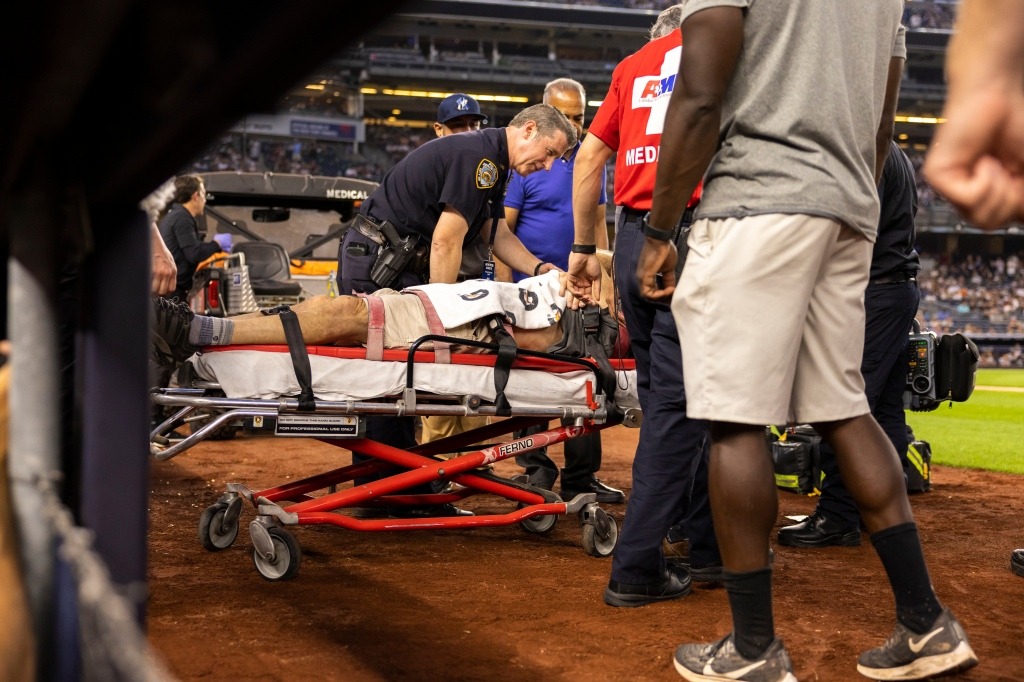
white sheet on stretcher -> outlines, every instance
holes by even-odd
[[[289,353],[276,352],[232,350],[203,353],[193,357],[192,362],[202,379],[218,382],[228,398],[276,399],[282,396],[298,394],[300,390]],[[406,383],[406,363],[400,362],[340,358],[310,355],[314,393],[318,399],[334,401],[368,401],[402,393]],[[586,406],[586,382],[593,382],[595,374],[586,370],[558,373],[529,369],[513,369],[504,392],[512,407]],[[419,391],[448,396],[476,395],[489,402],[495,399],[493,368],[473,365],[418,363],[414,370],[414,387]],[[617,371],[616,403],[623,408],[639,408],[635,370]]]

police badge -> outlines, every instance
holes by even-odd
[[[483,159],[479,164],[476,171],[476,185],[478,189],[488,189],[492,188],[497,184],[499,176],[497,165],[489,159]]]

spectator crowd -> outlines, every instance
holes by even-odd
[[[938,333],[962,331],[977,342],[982,351],[981,365],[991,367],[1024,367],[1024,354],[1021,343],[1024,339],[1024,253],[1014,253],[1007,256],[983,257],[975,254],[951,258],[923,259],[923,266],[919,279],[922,295],[919,317],[921,328]],[[993,345],[986,341],[991,337],[1018,338],[1014,345]]]

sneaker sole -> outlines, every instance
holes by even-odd
[[[792,539],[780,533],[778,537],[778,544],[789,547],[810,548],[816,548],[834,546],[854,547],[861,545],[861,534],[859,530],[824,541],[809,542]]]
[[[712,677],[706,676],[700,673],[690,670],[680,663],[677,659],[673,658],[674,666],[676,670],[683,678],[692,682],[719,682],[732,678],[722,675]],[[793,673],[788,673],[777,682],[798,682],[798,678]]]
[[[1011,560],[1010,567],[1011,571],[1016,575],[1024,577],[1024,565],[1019,564]]]
[[[871,679],[888,681],[895,680],[919,680],[942,674],[947,674],[967,670],[977,665],[978,660],[970,646],[966,641],[962,641],[952,652],[919,658],[907,665],[896,668],[884,669],[875,669],[864,666],[858,663],[857,668],[858,672]]]

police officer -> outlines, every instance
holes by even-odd
[[[476,99],[464,93],[455,93],[444,98],[439,104],[436,119],[432,126],[436,136],[440,137],[478,130],[488,119],[482,112]],[[487,417],[464,415],[434,415],[421,417],[421,443],[429,443],[463,433],[487,425]],[[482,275],[487,258],[488,244],[479,235],[470,243],[464,244],[459,279],[477,278]]]
[[[679,24],[680,4],[662,11],[652,28],[650,42],[616,66],[607,95],[593,120],[576,156],[573,189],[573,208],[577,243],[592,244],[593,215],[598,208],[600,170],[617,150],[613,197],[618,206],[614,250],[614,278],[637,367],[639,395],[644,416],[632,469],[633,482],[604,600],[611,606],[626,607],[682,597],[690,592],[691,579],[710,583],[721,578],[721,561],[708,501],[708,436],[705,422],[687,418],[680,345],[675,321],[667,304],[648,301],[640,295],[634,273],[644,237],[641,231],[642,218],[651,206],[663,120],[674,81],[663,74],[674,74],[682,52]],[[671,526],[680,520],[689,544],[690,572],[667,569],[662,544]],[[590,248],[574,243],[569,261],[570,278],[579,254],[595,253]]]
[[[369,293],[385,287],[398,289],[426,282],[456,283],[462,260],[462,249],[481,234],[492,243],[494,254],[516,269],[539,274],[555,268],[532,255],[507,227],[502,217],[502,198],[510,169],[524,175],[547,169],[577,143],[576,131],[558,110],[545,104],[537,104],[520,111],[505,128],[491,128],[438,137],[416,148],[394,166],[363,204],[339,247],[339,280],[341,293]],[[367,418],[366,438],[407,450],[416,445],[413,418]],[[403,515],[430,516],[469,514],[450,505],[426,508],[391,510]],[[366,456],[353,452],[355,462]]]

